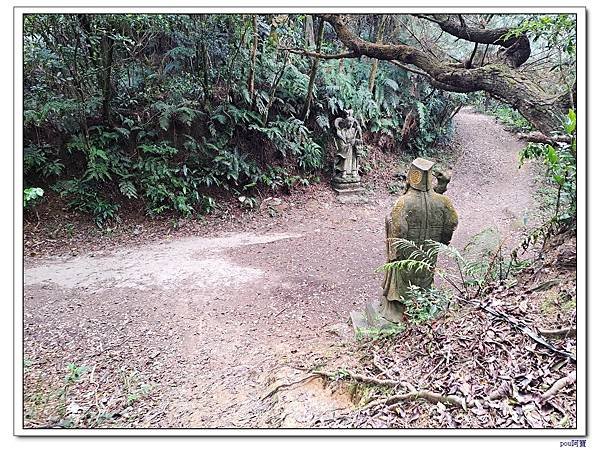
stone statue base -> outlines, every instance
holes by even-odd
[[[384,297],[382,300],[379,311],[384,318],[389,321],[395,323],[402,323],[406,321],[405,314],[406,307],[402,302],[396,301],[389,301]]]
[[[377,336],[382,334],[398,332],[403,330],[403,326],[385,319],[382,315],[380,310],[380,306],[378,302],[367,303],[364,311],[354,311],[350,314],[353,327],[355,334],[358,338],[365,336]]]
[[[339,193],[360,193],[365,191],[364,186],[363,188],[359,182],[347,183],[338,183],[332,182],[332,186],[335,192]]]
[[[347,204],[359,204],[368,203],[368,200],[365,195],[365,188],[361,186],[360,182],[340,182],[334,178],[332,181],[332,186],[333,190],[337,193],[337,199],[340,203]]]

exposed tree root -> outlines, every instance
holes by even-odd
[[[283,388],[290,387],[294,385],[302,383],[319,376],[319,374],[314,373],[295,381],[289,383],[285,383],[279,384],[275,386],[269,391],[264,395],[261,398],[261,400],[265,400],[273,395],[278,391]]]
[[[402,401],[409,400],[424,399],[434,404],[439,402],[456,406],[466,409],[466,402],[464,398],[454,395],[445,395],[426,390],[416,390],[412,384],[404,381],[389,379],[380,379],[347,371],[340,373],[320,371],[316,371],[312,373],[334,379],[341,376],[341,378],[347,377],[356,381],[366,383],[389,387],[401,386],[410,391],[408,393],[395,395],[382,399],[374,400],[363,407],[364,410],[381,404],[392,405]]]
[[[466,411],[466,400],[462,397],[454,395],[445,395],[426,390],[418,391],[414,390],[405,394],[398,394],[382,399],[374,400],[366,405],[361,409],[367,409],[384,404],[389,406],[403,401],[408,401],[420,399],[426,400],[434,404],[440,403],[449,404],[460,407]]]
[[[342,372],[337,372],[315,371],[312,373],[314,374],[334,379],[339,378],[349,378],[359,382],[367,383],[382,386],[390,387],[401,386],[409,388],[414,389],[411,384],[400,380],[386,379],[380,379],[373,377],[359,374],[346,370]]]

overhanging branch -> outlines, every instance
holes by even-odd
[[[525,34],[515,36],[510,34],[511,28],[505,27],[491,29],[470,27],[465,24],[464,20],[460,20],[460,16],[450,15],[438,15],[416,14],[413,16],[436,23],[442,30],[458,38],[479,44],[497,45],[505,48],[503,55],[509,65],[513,67],[518,67],[524,63],[529,58],[531,51],[529,40]]]
[[[390,63],[396,66],[401,68],[406,71],[422,76],[427,79],[430,84],[435,87],[442,90],[463,93],[473,92],[474,91],[464,88],[459,88],[439,82],[432,78],[430,75],[423,71],[412,68],[399,62],[395,60],[391,60]]]
[[[317,58],[322,59],[337,59],[356,58],[360,58],[361,55],[354,52],[347,52],[335,54],[326,54],[318,52],[314,52],[307,50],[303,49],[293,48],[280,47],[277,49],[291,52],[289,53],[297,54],[309,57]]]
[[[503,64],[489,64],[483,67],[467,68],[453,66],[414,47],[401,44],[390,44],[374,43],[363,40],[351,30],[344,16],[335,14],[323,14],[319,16],[332,25],[341,42],[349,49],[350,53],[388,61],[395,61],[405,65],[413,66],[426,73],[432,82],[442,89],[457,92],[465,92],[486,91],[493,97],[515,108],[540,131],[547,135],[562,128],[562,116],[566,111],[562,102],[544,92],[528,75]]]

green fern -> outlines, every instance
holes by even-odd
[[[386,263],[377,269],[377,271],[387,271],[396,270],[418,272],[431,272],[435,271],[431,264],[424,261],[422,261],[408,258],[402,260]]]
[[[121,181],[119,184],[119,188],[121,193],[126,197],[131,199],[132,198],[138,198],[137,191],[134,185],[131,181]]]
[[[419,273],[425,272],[437,275],[456,289],[462,296],[467,297],[479,294],[488,283],[499,277],[505,278],[511,274],[507,272],[512,269],[512,273],[516,273],[522,265],[515,262],[503,263],[498,251],[489,255],[484,259],[467,260],[456,247],[430,240],[426,240],[420,244],[404,239],[393,239],[392,244],[399,253],[406,256],[399,260],[386,263],[377,269],[377,271],[387,271],[396,270]],[[449,272],[441,269],[436,265],[439,255],[444,255],[455,263],[456,272]],[[476,287],[475,293],[469,288]],[[503,274],[502,263],[506,268]]]

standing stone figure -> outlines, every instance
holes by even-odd
[[[407,175],[407,184],[405,193],[396,201],[390,216],[386,218],[385,225],[387,249],[387,261],[391,262],[408,258],[410,253],[396,248],[395,240],[400,238],[412,241],[420,246],[426,239],[448,244],[458,224],[458,216],[449,198],[444,195],[434,192],[432,184],[432,168],[434,163],[422,158],[417,158],[412,162]],[[381,305],[381,313],[385,319],[395,323],[403,321],[403,315],[405,308],[403,304],[404,296],[410,285],[415,285],[425,289],[430,288],[433,282],[433,274],[426,271],[416,271],[394,269],[386,272],[383,284],[383,297]]]
[[[338,139],[335,140],[336,150],[334,166],[334,174],[333,183],[335,188],[344,189],[358,184],[360,180],[358,172],[358,162],[357,151],[359,146],[362,145],[362,131],[357,119],[353,117],[352,110],[346,110],[346,118],[336,118],[334,122]]]
[[[447,189],[447,186],[451,179],[451,175],[448,171],[444,171],[434,170],[433,175],[437,181],[436,186],[432,189],[439,194],[444,194]]]

